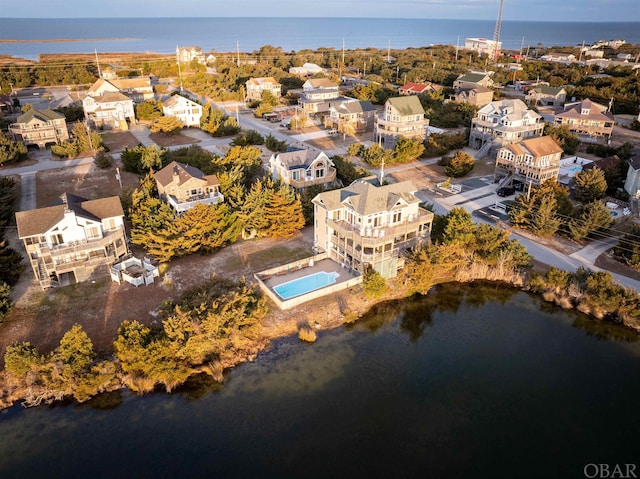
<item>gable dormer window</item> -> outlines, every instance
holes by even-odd
[[[586,109],[584,107],[581,111],[581,115],[588,116],[590,113],[590,109]]]

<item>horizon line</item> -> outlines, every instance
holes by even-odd
[[[134,19],[138,20],[163,19],[266,19],[352,19],[375,20],[425,20],[448,21],[468,21],[472,22],[483,21],[495,22],[495,18],[439,18],[421,17],[417,18],[399,17],[371,17],[349,16],[287,16],[272,16],[162,16],[108,16],[88,17],[84,16],[72,17],[61,17],[55,16],[51,17],[0,17],[0,20],[49,20],[53,19],[60,20],[111,20]],[[530,20],[526,20],[503,18],[501,22],[542,23],[617,23],[640,24],[640,20]]]

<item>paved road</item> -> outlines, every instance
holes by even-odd
[[[524,236],[512,232],[511,237],[517,240],[525,246],[530,255],[540,262],[565,270],[575,272],[580,266],[596,271],[604,271],[594,265],[595,261],[600,254],[615,245],[616,240],[612,239],[602,242],[593,243],[570,255],[565,254],[536,242]],[[472,214],[477,209],[475,205],[480,204],[475,200],[470,200],[458,205],[457,203],[464,200],[464,195],[454,195],[447,197],[439,196],[430,191],[422,190],[416,195],[423,201],[434,203],[434,212],[441,215],[446,213],[456,206],[462,206]],[[616,273],[610,272],[615,279],[622,285],[640,292],[640,281]],[[494,222],[480,215],[472,215],[475,222],[494,224]],[[483,190],[487,187],[468,192],[466,196],[479,195],[478,190]],[[495,198],[501,199],[496,194]],[[492,184],[490,188],[496,188]]]

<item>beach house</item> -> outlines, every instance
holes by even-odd
[[[383,144],[385,148],[392,149],[399,138],[404,137],[423,141],[426,137],[429,120],[425,118],[425,112],[417,96],[410,96],[394,97],[387,100],[382,114],[376,119],[375,128],[375,134],[376,140]]]
[[[180,120],[184,126],[189,127],[194,126],[199,127],[202,114],[202,106],[199,104],[191,100],[180,95],[176,94],[161,103],[164,116],[171,116]]]
[[[564,111],[555,115],[554,123],[558,126],[567,126],[571,132],[576,134],[582,141],[589,142],[601,142],[609,140],[612,134],[615,121],[608,107],[591,101],[590,99],[585,99],[579,102],[567,103],[564,107]]]
[[[18,236],[23,241],[29,263],[38,282],[43,289],[85,281],[100,270],[108,274],[108,267],[121,257],[128,253],[124,222],[124,214],[119,196],[90,200],[66,192],[52,206],[16,213]]]
[[[159,196],[166,201],[179,213],[189,210],[199,203],[214,204],[224,201],[224,197],[219,190],[219,182],[216,175],[206,175],[196,167],[173,161],[154,174],[158,190]]]
[[[8,135],[16,141],[20,141],[26,145],[36,145],[41,149],[54,144],[59,144],[69,139],[65,116],[48,108],[44,110],[38,110],[32,109],[24,113],[17,118],[15,123],[10,124],[8,130]]]
[[[285,152],[277,153],[272,154],[269,160],[269,171],[274,180],[280,179],[285,183],[299,191],[301,191],[311,186],[320,185],[327,187],[335,183],[337,176],[336,169],[331,159],[323,152],[315,150],[305,149],[292,149]]]
[[[529,183],[536,185],[548,180],[557,180],[560,169],[560,160],[564,150],[548,135],[524,140],[518,143],[510,144],[498,150],[495,169],[495,179],[500,182],[500,187],[511,186],[517,181],[523,184]]]
[[[330,258],[347,268],[363,273],[369,268],[373,268],[386,278],[395,277],[404,264],[403,251],[429,241],[434,214],[418,206],[421,200],[416,196],[417,188],[409,181],[380,186],[376,178],[372,178],[357,180],[347,187],[318,194],[312,201],[314,205],[314,245],[318,251],[327,252]]]
[[[261,101],[263,93],[266,91],[270,92],[277,100],[281,97],[282,85],[276,81],[273,77],[263,77],[259,78],[252,78],[245,82],[246,90],[246,101]]]
[[[543,135],[544,123],[542,116],[527,107],[523,101],[518,99],[504,99],[491,102],[478,110],[476,116],[472,121],[470,132],[469,146],[476,149],[485,148],[487,154],[492,149],[501,147],[511,143],[516,143],[529,138]]]

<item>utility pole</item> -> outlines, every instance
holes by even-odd
[[[123,189],[122,184],[120,172],[119,167],[116,167],[116,174],[115,176],[119,183],[121,191]]]
[[[240,56],[239,45],[239,41],[237,41],[237,66],[240,67]]]
[[[457,38],[455,58],[455,59],[456,64],[458,60],[459,44],[459,40],[460,36],[458,34]]]
[[[179,73],[180,89],[181,93],[183,90],[183,86],[181,74],[181,64],[180,59],[179,50],[178,46],[176,46],[176,50],[178,69]]]
[[[388,64],[392,63],[390,61],[390,41],[389,39],[388,45],[387,62]]]
[[[584,50],[585,42],[583,39],[581,50],[580,48],[580,53],[579,57],[578,62],[581,62]]]
[[[524,43],[524,35],[522,38],[521,47],[520,47],[518,63],[522,60],[522,55]]]
[[[90,129],[88,125],[88,121],[85,119],[85,127],[87,132],[89,144],[90,146],[92,155],[93,155],[95,150],[94,149],[91,137],[91,133]]]
[[[99,78],[102,78],[100,66],[98,58],[97,49],[94,49],[96,62],[98,71],[98,74]]]
[[[396,81],[396,83],[398,83],[399,77],[399,65],[397,65]]]

